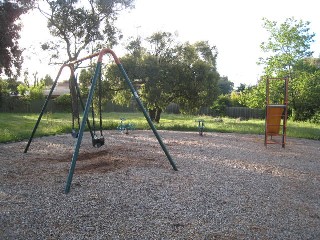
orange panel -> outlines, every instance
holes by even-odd
[[[267,125],[268,125],[267,129],[267,133],[270,134],[278,134],[280,129],[281,118],[284,110],[282,107],[267,107]]]

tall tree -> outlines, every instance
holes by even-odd
[[[300,60],[312,56],[313,53],[310,49],[310,45],[314,40],[315,33],[310,33],[310,27],[309,29],[310,22],[305,22],[301,20],[297,20],[293,18],[287,18],[284,22],[279,24],[275,21],[271,21],[265,18],[262,20],[264,21],[263,26],[269,34],[268,40],[266,42],[262,42],[260,46],[262,51],[267,55],[264,57],[260,58],[258,64],[266,65],[264,69],[267,75],[288,75],[292,78],[292,66],[296,64]]]
[[[293,66],[293,71],[295,75],[295,80],[291,84],[290,90],[294,98],[294,119],[302,121],[303,120],[309,120],[313,118],[317,113],[320,117],[320,77],[319,58],[309,58],[298,61],[298,63]]]
[[[292,18],[288,18],[282,23],[278,23],[264,18],[263,26],[269,34],[268,40],[261,43],[261,49],[267,56],[260,58],[258,63],[266,65],[264,69],[267,76],[283,77],[288,76],[289,78],[289,104],[292,109],[294,119],[296,119],[296,113],[301,108],[297,104],[297,88],[302,85],[298,82],[306,80],[306,78],[302,78],[298,75],[302,73],[294,70],[294,66],[298,64],[303,59],[311,57],[313,53],[310,49],[310,46],[314,39],[315,34],[310,32],[309,26],[310,22],[306,21],[306,22]]]
[[[220,91],[221,94],[230,94],[232,92],[234,85],[234,83],[230,81],[229,81],[227,76],[223,76],[222,78],[221,76],[218,82],[218,84]]]
[[[42,45],[43,49],[52,51],[52,61],[56,61],[61,60],[65,62],[74,60],[78,58],[80,54],[84,51],[88,53],[102,47],[110,47],[117,43],[118,39],[121,38],[120,31],[115,27],[114,23],[119,13],[126,8],[132,8],[134,0],[110,0],[106,1],[82,0],[58,0],[60,1],[45,0],[49,7],[49,12],[42,9],[39,9],[48,20],[48,27],[52,36],[57,37],[57,40]],[[61,54],[63,49],[65,51],[65,55]]]
[[[219,73],[217,71],[216,66],[217,50],[215,46],[210,46],[207,41],[201,41],[194,44],[187,43],[188,42],[177,47],[176,61],[180,61],[177,64],[177,71],[172,72],[173,76],[175,76],[175,80],[171,88],[172,90],[172,96],[174,101],[179,104],[181,111],[189,113],[197,113],[201,107],[211,106],[213,102],[219,95],[218,81],[220,77]]]
[[[196,112],[202,107],[211,105],[213,101],[218,95],[218,88],[217,84],[219,77],[216,67],[216,59],[217,53],[215,47],[211,47],[208,43],[204,41],[193,44],[188,43],[182,44],[177,44],[172,34],[160,32],[154,34],[145,41],[149,44],[147,48],[141,47],[141,40],[129,43],[128,48],[132,54],[127,55],[121,59],[123,65],[127,72],[129,77],[139,90],[142,100],[146,103],[150,116],[155,122],[159,122],[161,113],[169,103],[174,102],[179,104],[183,112]],[[117,66],[113,65],[108,68],[108,73],[107,78],[115,92],[113,99],[118,103],[128,103],[131,95],[129,91],[122,91],[126,88],[121,79]]]
[[[0,2],[0,74],[5,73],[9,77],[15,76],[19,76],[23,59],[21,55],[23,50],[19,46],[18,41],[20,38],[21,22],[20,24],[18,20],[20,19],[21,15],[25,13],[33,7],[34,0],[4,0]]]

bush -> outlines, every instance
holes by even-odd
[[[39,86],[35,86],[37,87],[33,87],[29,88],[29,94],[28,99],[31,100],[44,100],[45,98],[44,94],[43,93],[43,87]]]
[[[55,99],[54,98],[54,102],[59,111],[67,112],[67,111],[71,112],[72,108],[71,110],[71,98],[70,94],[65,94],[60,96]]]
[[[320,123],[320,111],[318,111],[311,117],[310,122],[313,123]]]

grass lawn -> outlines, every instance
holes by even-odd
[[[196,116],[177,114],[167,114],[163,113],[161,116],[160,124],[156,124],[156,128],[160,130],[191,131],[198,131],[196,120],[201,119],[205,120],[205,131],[212,132],[230,132],[248,134],[264,134],[264,120],[260,120],[254,119],[246,121],[239,121],[235,119],[227,118],[215,118],[208,116]],[[0,113],[0,143],[23,140],[29,138],[38,118],[39,114],[7,113]],[[72,124],[71,113],[45,113],[43,116],[35,135],[35,137],[65,133],[71,132]],[[125,123],[133,123],[136,129],[149,129],[149,126],[142,113],[117,113],[114,112],[110,113],[103,113],[103,129],[115,130],[119,124],[121,117],[126,118]],[[289,120],[287,127],[287,137],[293,137],[320,140],[320,124],[314,124],[307,122],[293,122]]]

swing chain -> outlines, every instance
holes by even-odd
[[[94,147],[98,148],[104,145],[105,141],[102,130],[102,95],[102,82],[101,69],[100,67],[99,75],[98,94],[98,102],[99,120],[99,124],[100,136],[97,136],[96,131],[95,125],[95,121],[94,114],[95,116],[93,101],[92,102],[92,107],[91,105],[92,112],[93,130],[93,132],[92,143]]]
[[[80,127],[80,123],[79,108],[78,95],[76,86],[77,84],[77,79],[74,75],[70,78],[69,82],[69,86],[71,98],[72,119],[72,133],[71,131],[72,137],[77,138],[78,136],[78,132],[75,128],[75,121],[77,121],[78,126],[78,130]]]

